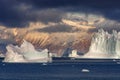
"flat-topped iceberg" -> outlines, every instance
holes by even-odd
[[[49,51],[46,49],[45,49],[41,51],[37,51],[31,43],[26,41],[27,40],[24,40],[22,45],[20,47],[16,46],[15,46],[11,44],[6,47],[7,51],[5,57],[4,62],[50,62],[51,60],[51,54],[47,52]]]

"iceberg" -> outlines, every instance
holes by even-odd
[[[2,53],[0,53],[0,58],[4,58],[6,56]]]
[[[79,57],[78,53],[77,55],[77,50],[72,50],[72,53],[70,55],[69,53],[69,57]]]
[[[118,32],[115,30],[113,30],[111,34],[106,31],[102,30],[104,29],[99,29],[98,32],[97,32],[93,35],[90,47],[88,52],[83,55],[79,55],[78,56],[77,51],[73,50],[71,54],[70,53],[69,57],[82,58],[99,58],[104,59],[102,58],[107,59],[119,59],[120,57],[120,32]]]
[[[94,34],[93,39],[92,37],[91,45],[89,49],[88,53],[85,54],[84,57],[91,58],[119,58],[120,56],[120,32],[118,32],[114,30],[113,30],[112,34],[110,34],[106,31],[102,30],[104,29],[99,29],[101,30],[98,30],[98,32]]]
[[[27,40],[23,40],[23,43],[20,47],[16,46],[15,46],[11,44],[6,47],[7,51],[5,55],[5,59],[2,61],[7,62],[51,62],[52,58],[51,60],[51,56],[52,56],[50,52],[49,54],[47,49],[45,49],[41,51],[37,51],[31,43],[26,41]]]

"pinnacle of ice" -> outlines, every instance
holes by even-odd
[[[102,30],[104,29],[99,29],[97,33],[94,34],[92,39],[90,49],[89,47],[89,52],[85,54],[84,58],[85,57],[94,58],[119,58],[120,54],[120,32],[118,32],[115,30],[113,30],[112,34],[110,34],[106,31]]]

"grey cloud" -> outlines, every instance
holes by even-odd
[[[58,25],[46,27],[44,28],[35,30],[35,31],[44,32],[52,33],[57,32],[72,32],[73,30],[71,26],[60,24],[58,24]]]
[[[29,5],[24,3],[20,3],[17,1],[16,0],[12,0],[12,2],[7,0],[3,1],[5,0],[1,0],[0,3],[1,1],[0,6],[0,23],[3,25],[10,27],[23,27],[27,25],[28,25],[29,22],[33,22],[40,21],[45,23],[50,22],[57,22],[61,20],[61,15],[63,15],[63,12],[56,9],[38,9],[33,6],[34,5]]]
[[[61,21],[62,17],[62,15],[63,15],[65,14],[61,11],[54,9],[46,9],[48,10],[44,10],[38,11],[39,10],[31,12],[29,15],[29,13],[25,14],[29,17],[27,18],[30,19],[34,22],[35,21],[40,21],[45,23],[52,22],[57,22]]]
[[[105,18],[113,20],[120,21],[120,9],[119,2],[112,0],[103,0],[105,1],[98,0],[100,1],[96,0],[63,0],[31,0],[27,1],[29,0],[0,0],[0,24],[10,27],[23,27],[29,24],[29,22],[36,22],[40,21],[45,23],[52,22],[60,22],[63,17],[66,13],[67,12],[74,12],[83,13],[88,15],[91,14],[95,14],[99,15],[100,14],[104,16]]]

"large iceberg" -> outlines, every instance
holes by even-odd
[[[45,49],[41,51],[37,51],[32,44],[28,42],[25,40],[24,40],[22,45],[20,47],[16,46],[15,46],[11,44],[6,47],[7,51],[5,57],[4,62],[50,62],[51,60],[51,54],[50,52],[49,54],[47,49]]]
[[[108,58],[112,59],[116,59],[120,58],[120,32],[118,32],[115,30],[113,30],[113,32],[111,34],[106,31],[102,30],[104,29],[99,29],[98,32],[95,33],[92,38],[91,44],[89,50],[86,54],[79,56],[81,55],[77,55],[77,52],[73,50],[72,52],[69,56],[69,57],[82,58],[99,58],[103,59],[101,58],[110,59]]]
[[[94,34],[93,38],[92,39],[90,48],[88,53],[85,54],[84,57],[93,58],[119,58],[120,56],[120,32],[118,32],[114,30],[113,30],[112,34],[110,34],[106,31],[103,30],[103,29],[99,29],[101,30],[98,30],[98,32]]]

